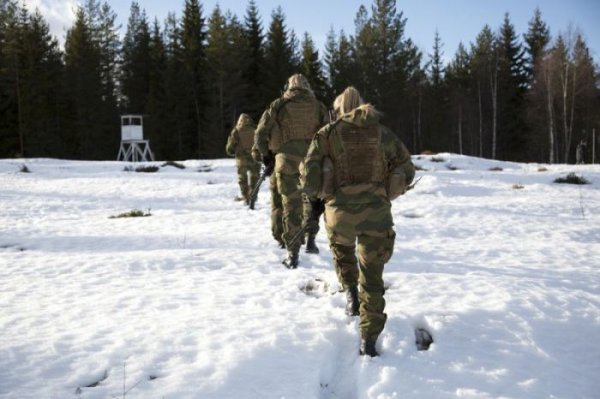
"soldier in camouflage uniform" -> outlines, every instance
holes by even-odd
[[[303,172],[303,190],[316,208],[318,201],[325,201],[325,224],[333,254],[336,273],[347,297],[346,314],[351,315],[360,314],[361,355],[378,356],[375,344],[386,322],[383,277],[383,268],[392,256],[395,236],[391,211],[391,200],[402,194],[413,180],[415,172],[408,150],[392,131],[379,123],[379,114],[370,104],[364,104],[357,90],[349,86],[338,100],[340,117],[320,130],[313,140],[307,155]],[[358,260],[355,253],[358,249]]]
[[[276,184],[282,199],[283,211],[283,223],[284,231],[282,237],[288,252],[288,257],[283,263],[289,268],[296,268],[298,264],[298,253],[301,242],[290,243],[292,239],[302,227],[304,202],[299,187],[299,165],[305,156],[313,136],[318,129],[328,122],[326,107],[316,99],[306,79],[300,73],[290,77],[288,81],[288,87],[282,97],[275,100],[263,114],[259,123],[256,136],[256,144],[266,168],[274,164]],[[314,239],[316,231],[312,230],[308,245],[315,246]]]
[[[252,119],[246,114],[242,113],[239,117],[237,124],[232,130],[229,136],[226,146],[226,153],[232,156],[235,156],[238,175],[238,181],[241,193],[240,200],[244,200],[248,204],[254,187],[258,181],[260,166],[251,156],[251,151],[253,143],[255,130],[256,127]]]

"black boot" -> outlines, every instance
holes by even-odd
[[[375,337],[361,338],[359,354],[362,356],[366,355],[371,357],[375,357],[379,356],[379,354],[376,349],[375,347],[377,339],[377,336],[373,336]]]
[[[359,307],[358,290],[357,286],[352,286],[345,290],[347,302],[345,312],[347,316],[359,316]]]
[[[307,239],[305,250],[306,253],[314,254],[318,254],[319,250],[315,242],[315,236],[313,235],[309,235]]]
[[[298,265],[298,252],[294,252],[289,254],[287,259],[285,259],[282,263],[289,269],[296,269]]]

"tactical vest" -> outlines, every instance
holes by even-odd
[[[237,153],[244,153],[249,154],[252,148],[254,140],[254,135],[255,131],[253,127],[249,126],[243,126],[237,129],[240,141],[238,146]]]
[[[385,185],[385,162],[382,144],[382,135],[377,125],[362,127],[347,123],[341,123],[336,126],[336,136],[339,145],[332,146],[333,153],[332,156],[335,172],[335,182],[336,188],[340,188],[350,185],[368,184],[381,185]]]
[[[286,103],[278,114],[278,122],[280,126],[281,140],[281,145],[293,140],[311,140],[320,126],[319,109],[319,104],[315,101],[296,101],[292,99]]]

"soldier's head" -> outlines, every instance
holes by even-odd
[[[254,123],[252,119],[248,114],[242,113],[239,117],[236,126],[237,128],[241,128],[241,127],[249,125],[253,125]]]
[[[333,104],[334,110],[338,115],[343,115],[355,109],[364,104],[364,102],[358,90],[352,86],[349,86],[335,99]]]
[[[291,76],[288,79],[286,92],[297,90],[304,90],[308,91],[312,93],[312,90],[308,81],[303,75],[298,73]]]

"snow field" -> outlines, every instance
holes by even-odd
[[[285,255],[271,238],[268,184],[263,184],[255,212],[232,200],[238,191],[234,160],[186,161],[184,170],[164,166],[158,173],[123,172],[126,163],[69,161],[45,159],[0,161],[0,398],[321,398],[598,398],[600,368],[600,166],[590,165],[544,165],[501,162],[441,153],[444,162],[433,162],[431,156],[414,156],[414,162],[426,170],[416,174],[423,177],[414,189],[393,203],[397,236],[395,252],[385,271],[388,322],[378,344],[383,356],[373,359],[358,357],[357,321],[343,315],[345,299],[338,289],[324,230],[318,234],[319,256],[301,253],[299,269],[290,272],[280,264]],[[435,340],[429,351],[416,351],[414,327],[429,328]],[[555,178],[573,171],[593,182],[584,186],[552,183]],[[108,219],[133,208],[151,212],[149,217]],[[17,172],[24,162],[33,173]]]

